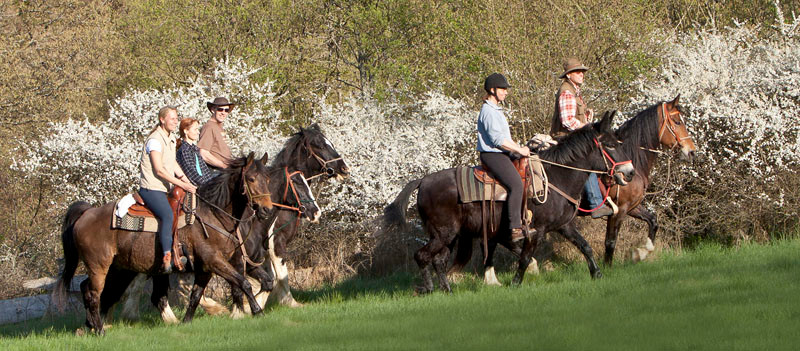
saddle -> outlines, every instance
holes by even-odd
[[[184,268],[180,261],[180,256],[183,250],[180,249],[180,245],[177,234],[178,225],[179,221],[186,215],[182,205],[187,192],[176,185],[168,195],[168,201],[172,210],[173,218],[172,230],[173,238],[172,250],[173,264],[179,271],[183,271]],[[128,209],[128,214],[132,216],[141,217],[148,217],[155,218],[154,214],[150,209],[145,206],[145,202],[137,192],[133,192],[133,196],[136,203]]]
[[[476,179],[481,182],[488,185],[495,184],[500,184],[490,173],[489,168],[485,164],[481,163],[481,165],[473,168],[473,171]],[[529,178],[532,175],[527,171],[528,165],[528,158],[521,158],[516,160],[512,160],[513,164],[520,176],[524,184],[528,184]]]

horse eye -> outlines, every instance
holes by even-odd
[[[255,182],[255,180],[256,180],[254,176],[247,176],[247,181],[253,183],[251,182]]]

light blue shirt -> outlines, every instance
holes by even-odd
[[[499,147],[505,140],[512,140],[508,123],[506,118],[503,113],[503,109],[488,101],[485,101],[480,111],[477,122],[478,139],[477,150],[480,152],[505,152]]]

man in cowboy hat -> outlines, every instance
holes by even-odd
[[[225,97],[217,97],[211,102],[207,102],[207,106],[211,114],[209,121],[202,127],[197,145],[200,150],[200,154],[206,163],[217,168],[226,168],[228,163],[233,159],[227,143],[227,139],[223,129],[223,123],[236,104],[230,103]]]
[[[580,128],[593,120],[594,114],[593,110],[587,107],[581,94],[581,87],[584,81],[584,74],[589,69],[576,58],[568,58],[564,64],[564,71],[560,76],[563,80],[555,96],[555,105],[551,125],[550,135],[554,137],[560,137]],[[596,173],[591,173],[584,187],[588,202],[591,208],[596,210],[592,212],[592,218],[598,218],[613,215],[615,206],[610,198],[606,199],[609,205],[604,204]]]

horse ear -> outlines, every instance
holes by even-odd
[[[618,111],[614,110],[612,111],[606,111],[603,116],[601,120],[597,123],[597,131],[602,133],[611,130],[612,121]]]
[[[680,96],[680,94],[678,94],[670,103],[673,107],[677,106],[679,102]]]
[[[262,164],[268,164],[269,157],[268,152],[265,152],[261,159]]]
[[[248,155],[246,162],[246,167],[248,167],[252,164],[254,157],[254,153],[252,150]]]

